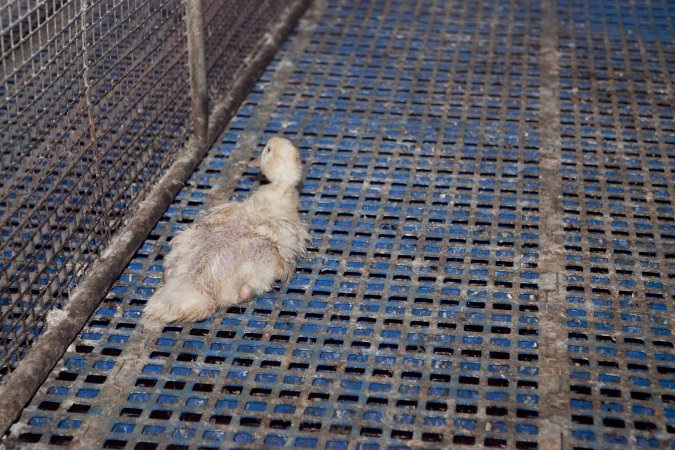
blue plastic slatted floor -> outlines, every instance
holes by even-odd
[[[542,4],[533,2],[329,2],[316,27],[295,33],[247,99],[221,139],[186,186],[21,417],[14,431],[20,442],[110,448],[255,448],[281,446],[305,448],[443,448],[466,445],[530,449],[551,441],[549,423],[566,424],[562,448],[650,447],[675,448],[674,367],[672,328],[673,214],[671,202],[673,145],[672,86],[673,44],[672,4],[653,2],[646,7],[560,0],[560,173],[553,179],[542,179],[540,103]],[[314,242],[291,282],[251,303],[223,311],[203,323],[176,324],[152,335],[138,325],[146,301],[160,282],[162,257],[176,233],[206,207],[214,188],[220,187],[233,150],[254,143],[259,151],[270,136],[282,134],[297,143],[306,162],[301,208]],[[562,186],[564,253],[561,315],[554,318],[567,337],[564,364],[554,368],[562,380],[560,410],[540,394],[544,366],[542,328],[541,260],[550,245],[541,237],[542,205],[551,186]],[[244,170],[232,197],[245,198],[259,183],[255,170]]]
[[[673,349],[673,302],[675,266],[675,218],[673,211],[673,162],[675,158],[675,125],[673,121],[673,86],[675,62],[674,2],[605,2],[559,1],[560,30],[561,145],[564,237],[568,347],[568,366],[564,368],[569,377],[572,442],[579,447],[675,448],[675,353]]]

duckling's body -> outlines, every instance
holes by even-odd
[[[171,252],[165,258],[164,286],[157,291],[149,301],[145,311],[147,319],[154,322],[191,321],[201,320],[213,314],[217,309],[244,301],[268,291],[276,280],[287,281],[292,275],[297,258],[304,253],[309,236],[298,214],[298,186],[302,170],[298,152],[288,140],[273,137],[263,151],[260,164],[263,174],[270,180],[270,184],[263,186],[242,203],[227,203],[211,209],[205,217],[173,239]]]

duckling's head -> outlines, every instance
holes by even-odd
[[[298,185],[301,179],[302,167],[298,150],[289,140],[278,137],[274,137],[269,140],[262,153],[260,159],[260,167],[263,174],[270,182],[273,185],[277,185],[281,187],[294,187]]]

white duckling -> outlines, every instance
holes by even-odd
[[[202,218],[171,241],[172,249],[164,261],[164,284],[150,299],[145,309],[146,321],[163,324],[174,321],[197,321],[208,317],[219,308],[239,303],[270,290],[275,280],[288,281],[293,273],[297,257],[304,255],[309,237],[306,227],[300,220],[298,209],[299,194],[297,188],[301,178],[302,166],[298,151],[290,141],[275,136],[266,145],[259,160],[261,171],[270,183],[261,187],[242,203],[226,203],[213,208]]]

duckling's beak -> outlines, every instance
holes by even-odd
[[[262,158],[258,157],[248,163],[248,167],[251,168],[258,168],[260,167],[261,159]]]

